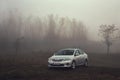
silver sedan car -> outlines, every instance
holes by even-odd
[[[81,65],[88,66],[88,56],[85,52],[80,49],[76,48],[66,48],[68,49],[64,49],[60,50],[57,52],[52,56],[48,59],[48,66],[49,68],[54,67],[69,67],[73,69],[77,68],[75,67]]]

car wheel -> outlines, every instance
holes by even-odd
[[[86,67],[88,67],[88,60],[85,60],[84,65]]]
[[[76,63],[73,61],[71,65],[71,68],[74,69],[76,68]]]

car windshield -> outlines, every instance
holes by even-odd
[[[62,50],[58,51],[55,55],[73,55],[74,51],[75,50]]]

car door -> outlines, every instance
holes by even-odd
[[[76,50],[74,56],[74,60],[76,61],[76,65],[80,64],[79,63],[80,54],[78,50]]]
[[[84,54],[82,50],[78,50],[79,54],[80,54],[79,57],[79,64],[83,64],[84,62]]]

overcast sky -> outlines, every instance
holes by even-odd
[[[99,25],[104,24],[117,24],[115,25],[120,26],[120,0],[0,0],[0,10],[3,11],[10,9],[14,9],[15,8],[22,12],[25,15],[45,16],[49,14],[53,14],[56,15],[56,14],[60,16],[67,16],[71,18],[75,18],[82,21],[87,27],[89,30],[90,35],[95,38],[97,35],[97,30]]]

